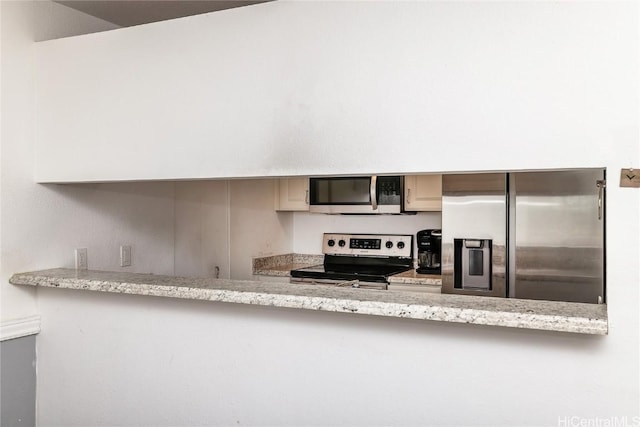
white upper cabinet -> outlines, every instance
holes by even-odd
[[[415,175],[405,176],[405,184],[404,207],[406,211],[442,211],[442,175],[437,175]]]
[[[302,178],[284,178],[277,180],[276,199],[276,210],[285,211],[309,211],[309,180],[306,176]]]
[[[610,150],[584,150],[610,138],[614,130],[636,126],[631,93],[638,77],[631,56],[636,27],[626,26],[629,38],[603,24],[626,21],[630,7],[602,8],[587,2],[576,5],[517,2],[498,7],[479,2],[302,2],[272,2],[92,34],[34,43],[36,181],[41,182],[78,182],[130,180],[385,174],[585,167],[601,167]],[[554,155],[560,145],[572,156]]]

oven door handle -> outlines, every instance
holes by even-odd
[[[370,188],[371,205],[373,210],[377,210],[378,206],[377,195],[377,176],[372,174]]]

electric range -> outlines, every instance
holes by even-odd
[[[383,234],[356,234],[324,233],[323,238],[323,248],[324,260],[323,264],[314,266],[291,270],[291,283],[305,283],[336,286],[349,286],[357,288],[387,289],[388,277],[409,270],[413,268],[413,235]]]

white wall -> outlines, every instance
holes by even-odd
[[[634,318],[619,319],[610,336],[601,337],[472,326],[342,314],[108,294],[96,296],[86,292],[45,289],[41,292],[43,324],[48,328],[39,335],[39,415],[42,425],[80,426],[119,425],[157,426],[180,425],[397,425],[490,426],[555,425],[560,416],[605,417],[637,414],[637,343],[628,331]]]
[[[230,213],[231,277],[235,279],[252,279],[252,257],[258,257],[289,253],[293,250],[293,217],[291,212],[275,212],[275,185],[274,180],[231,180],[230,185]]]
[[[38,186],[33,183],[34,157],[34,104],[33,87],[35,71],[34,40],[72,35],[115,28],[113,24],[79,13],[60,5],[48,2],[2,1],[0,5],[1,11],[2,73],[1,96],[1,175],[0,182],[2,214],[0,225],[2,233],[0,264],[1,321],[29,316],[36,313],[35,293],[33,289],[17,288],[8,284],[8,277],[16,272],[72,263],[72,249],[78,245],[90,245],[113,234],[112,227],[127,228],[111,215],[111,224],[104,224],[96,221],[90,209],[77,209],[80,199],[92,198],[90,189],[68,187],[64,188]],[[109,191],[103,191],[96,199],[96,204],[92,209],[97,210],[121,201],[108,197]],[[91,251],[89,261],[92,266],[107,265],[101,256]],[[136,211],[136,206],[121,206],[122,212]],[[132,189],[140,189],[141,185],[134,185]]]
[[[276,2],[69,39],[44,42],[38,48],[38,65],[47,71],[38,80],[38,180],[45,182],[102,180],[285,176],[316,174],[423,172],[587,167],[608,166],[610,143],[626,154],[635,135],[635,113],[628,108],[629,93],[635,93],[635,59],[636,15],[631,2],[362,2]],[[482,156],[471,155],[466,146],[482,147]],[[634,159],[628,154],[621,158],[628,163]],[[70,154],[80,161],[68,163]],[[73,113],[73,126],[66,126]],[[97,154],[104,162],[93,162]]]
[[[1,82],[3,81],[2,76],[3,73],[1,63],[0,64],[0,177],[2,177],[2,156],[2,140],[4,136],[4,121],[2,113],[4,106],[4,102],[2,102],[4,89]],[[2,205],[1,201],[2,189],[1,180],[0,183],[0,271],[2,271]],[[3,28],[2,9],[0,6],[0,43],[2,43],[3,37]],[[1,51],[0,53],[0,60],[1,58]]]
[[[215,277],[215,266],[220,268],[219,278],[252,279],[252,258],[288,253],[292,252],[293,226],[293,212],[276,212],[274,204],[275,181],[268,179],[257,180],[184,181],[176,183],[175,230],[175,275]]]
[[[229,237],[230,233],[229,222],[229,213],[228,181],[184,181],[175,183],[176,194],[175,201],[175,274],[179,276],[206,277],[216,277],[216,267],[219,269],[217,273],[219,278],[230,278]]]
[[[39,290],[38,303],[43,325],[38,340],[38,416],[40,425],[428,425],[558,425],[559,416],[593,417],[634,416],[639,415],[639,321],[640,197],[637,190],[620,188],[613,178],[608,185],[607,226],[607,288],[610,334],[598,337],[273,308],[48,289]],[[415,44],[428,46],[435,73],[407,76],[407,90],[419,92],[425,109],[405,111],[400,103],[384,103],[359,134],[340,134],[342,161],[330,152],[297,148],[271,155],[269,162],[285,157],[292,166],[281,163],[280,171],[307,167],[311,156],[327,171],[353,171],[381,165],[360,165],[358,156],[366,145],[396,171],[570,167],[605,166],[614,177],[621,168],[640,164],[638,137],[638,11],[636,3],[428,3],[430,14],[415,13],[419,3],[398,3],[410,11],[395,10],[394,3],[367,3],[374,12],[363,20],[352,14],[365,3],[347,3],[345,14],[334,13],[344,3],[274,3],[259,6],[262,14],[249,21],[256,31],[297,25],[326,36],[329,47],[338,39],[347,47],[371,27],[378,33],[367,53],[384,58],[396,58],[384,45],[385,28],[400,27],[411,35],[414,27],[402,23],[418,21],[434,33],[432,37],[414,38]],[[130,224],[117,232],[125,236],[135,231],[134,213],[147,197],[158,211],[172,195],[169,183],[144,184],[144,195],[132,201],[120,192],[102,195],[84,187],[37,187],[28,178],[33,153],[28,149],[8,162],[3,152],[3,240],[25,257],[2,268],[7,272],[69,263],[70,250],[90,227],[77,230],[64,220],[70,216],[91,223],[97,240],[111,233],[116,223]],[[363,69],[363,87],[348,90],[333,117],[304,116],[304,104],[292,124],[312,130],[319,140],[335,139],[341,122],[364,123],[357,107],[366,83],[378,78],[377,95],[388,87],[383,77],[394,72],[393,61],[378,69]],[[165,222],[160,214],[139,240],[164,246]],[[340,73],[340,62],[317,46],[318,64],[325,64],[330,77]],[[305,98],[326,88],[301,80],[292,84]],[[238,36],[234,12],[219,15],[229,35]],[[378,137],[376,124],[395,120],[398,139],[384,132]],[[252,218],[252,205],[240,195],[237,213]],[[20,179],[9,187],[5,182],[7,164]],[[275,55],[285,52],[303,39],[290,38]],[[386,150],[390,140],[403,155],[393,159]],[[293,230],[310,218],[291,214]],[[303,19],[280,22],[282,9]],[[414,125],[431,130],[419,138],[411,134]],[[160,253],[153,266],[161,271],[166,257]],[[17,13],[2,3],[2,19]],[[248,181],[230,183],[243,193]],[[318,219],[322,228],[339,217]],[[182,32],[175,32],[172,41],[180,46]],[[261,103],[270,93],[254,93]],[[231,157],[241,163],[249,152]],[[91,203],[72,203],[85,195]],[[25,114],[26,130],[33,123]]]

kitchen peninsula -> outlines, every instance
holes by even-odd
[[[607,309],[605,304],[590,304],[510,299],[456,295],[371,290],[269,282],[180,277],[131,273],[96,271],[79,271],[72,269],[51,269],[33,272],[14,274],[10,279],[10,283],[17,285],[93,291],[258,305],[324,311],[361,314],[447,322],[600,335],[606,335],[608,331]]]

